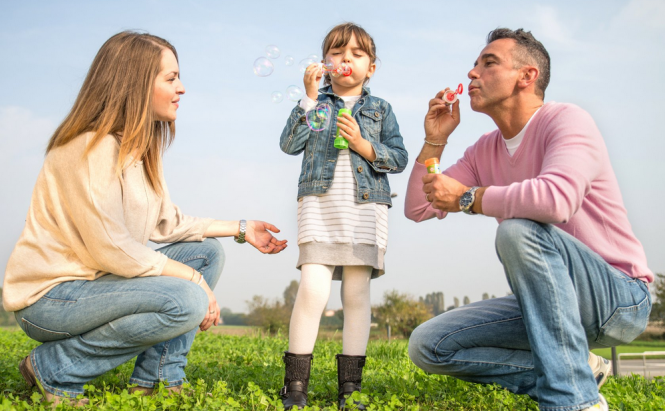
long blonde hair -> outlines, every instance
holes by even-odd
[[[119,140],[120,147],[116,171],[119,176],[130,157],[134,162],[142,160],[151,186],[160,196],[163,192],[160,180],[162,155],[175,138],[175,122],[156,121],[152,108],[152,98],[155,79],[161,70],[162,51],[169,48],[178,59],[176,50],[169,42],[159,37],[148,34],[129,31],[124,31],[109,38],[100,49],[94,59],[72,109],[54,133],[49,142],[46,153],[55,148],[66,144],[81,134],[87,132],[95,132],[86,149],[86,155],[107,135],[112,134]]]

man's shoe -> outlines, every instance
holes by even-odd
[[[87,398],[78,399],[55,395],[48,392],[43,389],[37,380],[30,360],[30,356],[27,356],[20,361],[19,366],[19,370],[29,388],[37,386],[47,402],[50,402],[52,407],[54,408],[59,404],[63,402],[68,402],[71,406],[78,407],[86,405],[90,402]]]
[[[588,362],[596,380],[599,389],[606,381],[608,376],[611,372],[612,368],[612,363],[611,361],[600,356],[594,354],[590,352],[589,355]]]
[[[599,394],[599,403],[591,407],[586,408],[581,411],[609,411],[609,407],[607,402],[602,394]]]

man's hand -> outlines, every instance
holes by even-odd
[[[427,200],[431,203],[433,208],[448,212],[460,212],[460,207],[459,203],[461,196],[470,188],[443,174],[427,174],[422,178],[423,184],[423,190]]]
[[[442,99],[443,94],[450,89],[446,88],[436,94],[435,98],[430,100],[428,113],[425,118],[425,129],[426,139],[431,142],[438,144],[447,143],[448,138],[459,124],[460,120],[459,100],[452,105],[446,104]]]
[[[251,245],[264,254],[277,254],[287,247],[287,240],[277,240],[270,232],[278,233],[281,231],[278,228],[271,224],[261,221],[252,220],[247,222],[245,238]]]

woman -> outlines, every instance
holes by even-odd
[[[212,291],[224,265],[223,247],[212,237],[236,236],[236,242],[248,242],[263,253],[277,254],[286,247],[286,240],[276,240],[269,231],[280,232],[274,225],[258,221],[220,221],[186,216],[171,202],[162,171],[162,154],[174,138],[177,104],[185,90],[179,78],[177,52],[171,44],[157,36],[124,31],[110,38],[97,54],[72,109],[49,142],[44,165],[34,189],[26,226],[8,262],[4,283],[4,309],[15,312],[16,319],[28,336],[43,343],[21,362],[19,369],[30,386],[40,382],[47,400],[56,402],[82,394],[84,383],[138,355],[130,383],[150,393],[158,383],[177,391],[185,379],[186,357],[198,328],[203,331],[219,323],[219,307]],[[146,246],[148,240],[159,243],[175,243],[154,251]]]

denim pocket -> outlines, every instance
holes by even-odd
[[[44,342],[60,340],[73,337],[72,335],[66,332],[62,332],[50,330],[40,327],[32,323],[24,318],[21,318],[20,325],[24,332],[32,339],[40,342]]]
[[[374,139],[372,140],[378,140],[381,130],[381,123],[382,117],[381,113],[377,110],[365,110],[360,113],[362,114],[361,121],[361,127],[365,129],[370,136]]]
[[[617,308],[614,312],[601,328],[596,341],[600,344],[607,346],[613,346],[630,343],[646,329],[651,308],[651,302],[648,294],[639,304],[631,306]]]

